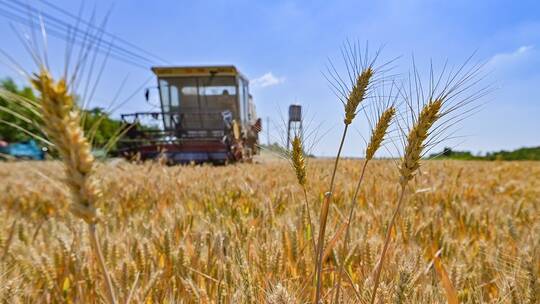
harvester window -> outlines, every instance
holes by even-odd
[[[236,78],[232,76],[211,76],[207,77],[196,76],[192,77],[170,77],[159,79],[162,105],[165,114],[163,118],[165,129],[175,131],[178,137],[184,135],[193,136],[203,134],[209,134],[215,131],[223,132],[224,124],[221,115],[222,111],[230,111],[234,119],[238,119],[240,106],[238,100],[238,90],[236,86]]]
[[[166,130],[175,130],[179,128],[179,123],[183,123],[179,117],[193,113],[199,112],[199,106],[197,90],[197,83],[195,78],[163,78],[159,80],[162,108],[165,115],[163,115],[163,122]]]
[[[164,112],[168,112],[169,110],[170,101],[169,94],[169,85],[167,81],[163,79],[162,78],[159,82],[159,88],[160,90],[162,107]]]
[[[168,83],[166,80],[160,79],[159,82],[159,87],[161,96],[161,100],[162,108],[163,112],[166,113],[170,112],[170,108],[171,104],[170,99],[170,88]],[[170,116],[164,115],[163,120],[164,127],[166,130],[170,130],[174,128],[173,124],[170,118]]]
[[[183,87],[181,93],[182,91],[182,95],[197,95],[197,87],[195,86],[186,86],[188,87]]]
[[[226,110],[230,111],[236,119],[237,115],[238,117],[237,94],[236,82],[234,77],[224,76],[212,76],[210,77],[202,77],[198,78],[199,88],[199,95],[201,103],[201,110],[205,112],[214,113],[220,113]]]
[[[212,86],[208,87],[201,87],[200,92],[201,95],[210,96],[223,95],[225,96],[236,95],[236,88],[233,86]]]
[[[173,112],[177,112],[179,109],[179,104],[178,87],[174,85],[171,85],[170,88],[170,93],[171,97],[170,102],[171,100],[171,106],[170,111]]]

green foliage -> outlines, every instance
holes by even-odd
[[[8,124],[14,124],[34,134],[41,134],[35,125],[24,121],[10,113],[10,111],[17,113],[33,121],[37,119],[36,115],[27,109],[21,106],[16,103],[7,101],[0,97],[0,139],[10,142],[16,142],[30,139],[30,135],[26,134],[20,130]],[[0,81],[0,87],[8,91],[26,98],[35,102],[36,97],[30,87],[19,88],[15,82],[10,78],[7,78]]]
[[[15,142],[24,141],[30,139],[30,135],[13,126],[13,124],[28,131],[33,134],[41,134],[41,132],[35,124],[29,123],[22,120],[12,113],[16,113],[35,122],[38,117],[30,111],[14,102],[5,100],[0,97],[0,139],[9,142]],[[93,147],[100,149],[106,146],[111,139],[115,138],[122,126],[122,121],[113,119],[101,108],[94,108],[89,110],[82,110],[83,116],[83,127],[85,132],[92,141]],[[15,82],[9,78],[0,81],[0,86],[6,90],[24,97],[33,101],[39,101],[30,87],[26,87],[19,88]]]
[[[474,156],[471,152],[467,151],[455,151],[450,148],[446,147],[445,147],[443,151],[443,152],[431,154],[429,157],[431,159],[446,159],[467,160],[471,160],[482,159],[482,157],[476,156]]]
[[[540,160],[540,147],[532,147],[528,148],[522,148],[512,151],[502,151],[491,153],[487,153],[485,158],[489,160]]]
[[[431,154],[428,158],[444,159],[467,160],[540,160],[540,147],[532,147],[528,148],[522,148],[512,151],[504,151],[492,152],[488,153],[484,156],[474,156],[471,152],[467,151],[455,151],[449,148],[445,148],[442,153]]]
[[[88,135],[92,142],[93,146],[97,148],[101,148],[105,146],[109,141],[117,135],[122,125],[121,121],[110,118],[109,114],[107,113],[101,108],[96,107],[90,110],[84,110],[84,119],[83,126],[85,131]]]

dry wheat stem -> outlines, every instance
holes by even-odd
[[[341,251],[341,257],[342,257],[340,262],[337,280],[337,286],[336,290],[335,303],[338,303],[340,293],[341,283],[344,267],[344,261],[346,253],[350,231],[349,227],[353,216],[355,207],[357,202],[357,198],[365,173],[366,168],[369,161],[367,158],[362,167],[361,174],[351,201],[351,205],[349,214],[346,225],[346,231],[344,240],[342,244]]]
[[[316,304],[320,303],[322,282],[322,265],[324,242],[329,206],[331,202],[334,188],[334,184],[337,168],[344,142],[347,133],[348,127],[352,122],[356,115],[358,106],[365,98],[373,73],[371,66],[369,66],[356,76],[356,80],[350,92],[345,105],[345,114],[344,123],[345,127],[342,136],[338,150],[330,183],[329,190],[325,195],[320,215],[320,224],[318,241],[316,269],[317,273],[317,284],[315,302]]]
[[[391,232],[395,221],[399,213],[403,200],[405,192],[406,185],[400,185],[400,194],[396,208],[388,225],[382,252],[375,271],[374,284],[371,301],[370,303],[375,304],[376,294],[379,284],[380,276],[381,273],[385,255],[387,251],[391,236]]]
[[[311,216],[310,207],[307,194],[307,190],[305,186],[302,187],[302,188],[304,195],[305,208],[307,209],[307,214],[309,225],[310,232],[311,236],[312,246],[313,254],[316,255],[317,251],[316,252],[317,248],[315,241],[313,226],[313,224]]]
[[[387,130],[395,113],[395,108],[392,105],[381,114],[372,132],[369,144],[366,149],[366,159],[362,167],[361,174],[356,187],[351,203],[349,215],[346,225],[346,233],[342,244],[341,253],[342,259],[345,258],[349,237],[350,229],[350,225],[353,216],[357,198],[364,176],[367,165],[381,145],[387,132]],[[338,304],[341,286],[341,282],[344,266],[344,260],[342,260],[339,267],[337,287],[336,286],[335,302]]]
[[[322,281],[321,275],[322,273],[322,262],[324,243],[324,238],[329,208],[331,202],[332,194],[334,187],[335,178],[340,157],[346,136],[349,124],[345,124],[342,136],[338,150],[334,164],[329,189],[329,191],[325,194],[322,207],[321,208],[320,219],[320,223],[317,247],[317,255],[315,269],[316,267],[316,277],[317,281],[315,303],[320,304]]]
[[[107,289],[107,293],[108,299],[111,303],[116,303],[116,300],[112,282],[106,266],[99,241],[98,234],[96,228],[96,224],[90,224],[88,225],[90,240],[93,248],[95,248],[95,252],[97,256],[99,265],[102,270],[106,285]]]

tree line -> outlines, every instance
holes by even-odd
[[[503,150],[494,152],[489,152],[484,155],[474,155],[469,151],[456,151],[449,148],[445,148],[441,153],[437,153],[431,154],[429,158],[438,159],[445,159],[468,160],[540,160],[540,147],[525,147],[510,151]]]
[[[31,134],[42,134],[36,125],[25,121],[12,113],[16,113],[32,121],[37,121],[36,114],[25,108],[19,106],[13,102],[9,102],[0,97],[0,140],[10,143],[17,142],[26,141],[32,138]],[[93,140],[93,146],[97,148],[105,147],[111,138],[117,135],[123,124],[120,120],[114,119],[102,108],[96,107],[88,110],[82,110],[84,117],[83,122],[83,126],[86,132],[92,136]],[[19,86],[10,78],[5,78],[0,81],[0,87],[15,94],[19,95],[33,101],[39,102],[39,98],[35,94],[31,87],[27,86]],[[21,128],[29,132],[27,133],[21,130]]]

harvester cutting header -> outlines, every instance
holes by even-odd
[[[221,164],[229,162],[251,160],[253,155],[258,153],[258,134],[261,130],[261,120],[257,117],[254,103],[249,92],[249,81],[233,66],[201,66],[197,67],[153,67],[152,71],[157,75],[161,112],[140,112],[120,115],[128,128],[124,137],[119,143],[119,153],[129,158],[151,159],[164,156],[169,163],[210,162]],[[145,98],[149,99],[149,93],[147,89]]]

